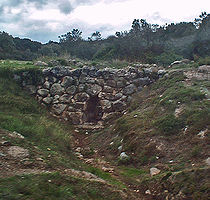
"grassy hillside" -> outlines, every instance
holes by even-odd
[[[209,172],[209,168],[206,162],[209,150],[210,104],[209,98],[210,84],[208,79],[204,80],[197,80],[195,77],[189,78],[189,70],[195,70],[195,68],[185,65],[178,68],[180,69],[171,69],[167,75],[149,87],[147,87],[140,93],[135,96],[127,114],[118,119],[103,131],[94,134],[90,139],[93,148],[98,144],[100,154],[105,156],[113,165],[118,165],[118,169],[122,176],[123,181],[128,183],[135,188],[141,188],[143,194],[147,200],[147,197],[157,199],[173,198],[178,199],[208,199],[209,178],[207,174]],[[150,176],[149,171],[153,166],[162,171],[156,176]],[[119,160],[120,152],[124,152],[130,157],[125,160]],[[150,190],[151,195],[145,195],[146,190]]]
[[[108,195],[110,199],[120,199],[121,195],[117,189],[120,183],[112,178],[109,174],[84,163],[75,156],[71,145],[73,142],[72,133],[75,129],[71,125],[62,123],[50,116],[46,108],[38,104],[36,100],[25,92],[13,79],[12,70],[21,70],[25,68],[36,68],[32,64],[24,63],[19,64],[6,61],[0,68],[0,158],[1,162],[0,167],[0,199],[22,199],[63,199],[105,199]],[[64,172],[69,169],[74,169],[82,171],[90,172],[104,179],[104,182],[89,180],[85,177],[78,177],[71,173]],[[18,157],[13,157],[8,154],[8,149],[12,146],[16,146],[29,150],[29,156],[23,159]],[[24,139],[13,137],[16,132],[22,135]],[[110,187],[109,184],[115,184]]]

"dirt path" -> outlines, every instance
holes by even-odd
[[[100,169],[105,172],[108,172],[111,176],[113,178],[118,181],[122,183],[126,188],[125,190],[128,195],[126,199],[131,200],[148,200],[152,198],[144,198],[140,192],[139,188],[136,188],[135,185],[125,182],[124,178],[123,178],[118,169],[117,166],[112,165],[111,163],[105,160],[103,156],[99,154],[99,149],[95,149],[92,151],[90,147],[90,141],[91,131],[87,131],[81,130],[85,133],[81,133],[76,129],[77,130],[73,133],[74,141],[73,147],[77,156],[86,163],[92,166]],[[92,154],[90,155],[92,156],[87,156],[87,157],[83,155],[83,151],[90,151],[94,153]]]

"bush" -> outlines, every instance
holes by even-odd
[[[168,114],[168,115],[162,117],[154,122],[154,124],[158,130],[162,132],[167,135],[174,134],[178,133],[181,129],[182,128],[183,128],[185,123],[183,122],[185,121],[175,118],[176,117],[172,114]]]

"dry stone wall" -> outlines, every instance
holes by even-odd
[[[159,70],[143,69],[131,67],[124,69],[112,69],[108,68],[102,69],[98,69],[94,67],[87,67],[85,66],[77,69],[72,69],[69,67],[61,67],[47,68],[42,71],[43,79],[38,86],[35,86],[30,83],[22,82],[23,86],[29,90],[31,94],[34,94],[38,101],[43,104],[47,105],[53,114],[63,119],[71,121],[74,124],[95,123],[106,120],[117,113],[121,113],[126,110],[132,98],[132,95],[138,91],[141,91],[143,87],[152,83],[165,74],[165,70]]]

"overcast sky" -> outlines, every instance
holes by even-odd
[[[129,30],[133,19],[146,19],[148,23],[162,24],[174,22],[189,21],[193,21],[203,10],[210,14],[210,0],[148,0],[0,0],[0,31],[5,31],[15,36],[23,38],[29,38],[36,41],[47,42],[51,40],[57,41],[59,35],[64,34],[70,31],[74,28],[79,28],[83,33],[83,38],[86,38],[96,31],[100,31],[105,39],[108,35],[113,35],[117,31]]]

